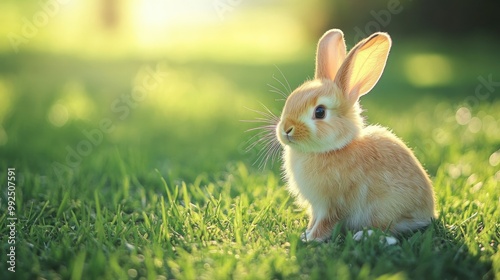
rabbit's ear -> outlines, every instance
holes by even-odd
[[[379,79],[385,67],[391,45],[391,40],[388,34],[378,32],[363,40],[356,45],[349,53],[339,70],[335,80],[344,93],[351,101],[355,102],[361,96],[367,93],[372,89]]]
[[[338,70],[346,57],[346,47],[343,32],[338,29],[331,29],[324,34],[318,42],[316,58],[316,62],[315,79],[327,79],[334,80]]]

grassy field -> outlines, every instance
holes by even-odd
[[[491,45],[477,46],[471,51],[450,51],[448,45],[409,41],[394,48],[387,69],[380,82],[362,101],[367,121],[390,127],[411,146],[432,177],[435,188],[439,218],[426,230],[402,237],[398,245],[387,247],[379,243],[377,236],[359,243],[353,241],[351,231],[345,234],[336,230],[327,244],[304,243],[299,239],[307,224],[306,212],[294,205],[281,180],[278,162],[262,171],[253,166],[258,151],[244,152],[251,134],[243,132],[252,126],[239,120],[257,117],[249,108],[260,109],[259,101],[278,113],[283,102],[277,101],[268,84],[280,87],[281,70],[293,88],[312,75],[314,49],[310,49],[304,57],[288,63],[270,64],[234,64],[201,59],[182,63],[172,60],[144,61],[89,61],[72,57],[26,53],[16,57],[0,56],[0,179],[2,188],[0,204],[1,279],[424,279],[500,279],[500,113],[499,86],[476,88],[485,80],[498,81],[498,53]],[[16,273],[7,271],[8,234],[7,189],[7,168],[15,168]],[[443,69],[452,74],[441,78],[447,83],[419,84],[418,61],[442,63],[444,56],[411,56],[414,49],[430,53],[446,54]],[[148,90],[134,97],[141,85]],[[416,84],[411,85],[412,75],[417,75]]]

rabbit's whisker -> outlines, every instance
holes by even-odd
[[[279,83],[283,88],[286,92],[291,93],[292,91],[289,83],[284,74],[281,70],[276,64],[275,67],[279,72],[281,75],[281,76],[285,82],[283,82],[273,74],[273,79]]]

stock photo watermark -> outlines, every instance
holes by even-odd
[[[480,102],[488,99],[496,90],[496,88],[500,87],[500,81],[493,81],[493,74],[489,74],[486,78],[481,75],[476,78],[479,82],[475,88],[474,95],[469,96],[465,99],[465,103],[472,108],[480,104]]]
[[[92,153],[94,149],[102,143],[106,135],[112,133],[116,127],[114,121],[110,118],[102,118],[99,122],[97,127],[89,130],[82,130],[83,138],[75,146],[68,145],[65,147],[66,153],[65,161],[61,163],[56,161],[52,162],[52,168],[54,172],[59,179],[63,178],[63,174],[73,174],[74,170],[78,168],[82,161]],[[152,91],[156,89],[162,84],[166,74],[161,68],[161,64],[159,62],[154,70],[151,66],[145,66],[140,69],[136,76],[142,76],[139,82],[135,84],[132,90],[129,94],[123,94],[111,102],[110,107],[111,112],[115,114],[118,120],[122,121],[129,117],[133,109],[137,109],[141,102],[144,102]]]
[[[17,235],[16,227],[17,223],[16,208],[16,172],[15,168],[8,168],[7,171],[7,228],[8,228],[6,241],[8,245],[7,250],[7,263],[8,265],[7,270],[11,272],[15,272],[16,266],[16,233]]]
[[[227,13],[233,12],[235,8],[239,6],[243,1],[244,0],[216,0],[212,2],[213,7],[218,16],[220,20],[224,20]]]
[[[354,41],[357,42],[365,38],[369,35],[382,29],[382,27],[387,27],[391,22],[394,15],[398,15],[403,11],[404,7],[400,0],[388,0],[386,8],[378,11],[372,10],[371,9],[370,14],[373,18],[373,20],[369,21],[365,24],[363,29],[358,26],[354,28],[355,33],[354,37]],[[413,1],[409,0],[407,1]]]
[[[30,18],[24,17],[21,18],[22,25],[20,30],[17,32],[10,32],[7,36],[13,50],[18,53],[21,45],[26,44],[38,34],[40,29],[45,27],[49,24],[51,19],[58,15],[62,8],[62,6],[67,5],[74,0],[48,0],[46,1],[39,1],[39,8]]]

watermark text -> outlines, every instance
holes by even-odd
[[[7,223],[8,233],[7,242],[9,245],[7,251],[7,261],[8,267],[7,269],[11,272],[15,272],[16,264],[16,225],[17,221],[16,212],[16,174],[15,168],[8,168],[7,173]]]

